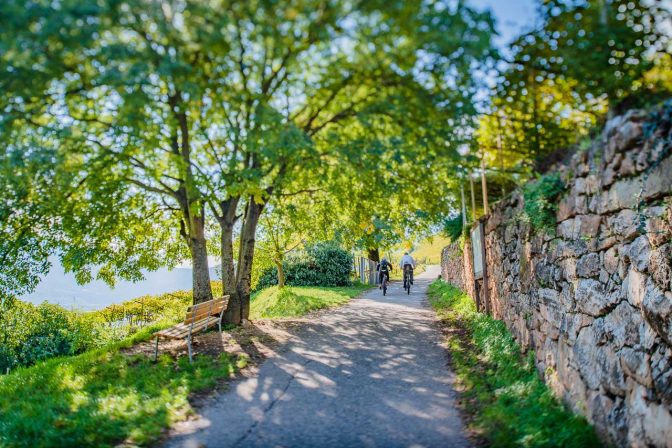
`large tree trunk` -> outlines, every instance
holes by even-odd
[[[212,292],[210,280],[204,224],[205,219],[202,215],[201,217],[192,218],[192,223],[193,227],[190,237],[189,246],[191,255],[192,265],[193,295],[193,303],[200,303],[212,300]]]
[[[369,259],[375,262],[379,262],[380,260],[380,256],[379,249],[377,248],[370,248],[368,249],[367,250]]]
[[[254,257],[256,231],[261,214],[266,203],[257,203],[254,198],[249,198],[246,210],[245,217],[241,232],[240,250],[238,260],[238,265],[236,281],[236,286],[238,297],[240,301],[240,313],[241,319],[247,320],[249,316],[252,265]]]
[[[221,230],[221,245],[223,290],[225,295],[235,293],[235,269],[233,245],[233,230],[238,218],[236,214],[239,197],[232,197],[220,203],[220,207],[222,214],[218,218]]]

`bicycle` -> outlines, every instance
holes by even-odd
[[[383,273],[381,283],[383,294],[385,297],[387,290],[387,284],[389,276],[389,274],[385,273]]]
[[[411,278],[413,269],[411,265],[404,265],[403,282],[404,289],[408,292],[406,293],[410,295],[411,282]]]

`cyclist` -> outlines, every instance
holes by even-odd
[[[386,258],[382,258],[377,267],[379,278],[379,282],[380,284],[379,289],[381,289],[383,281],[383,276],[387,276],[387,280],[389,283],[390,276],[390,272],[392,269],[392,265]]]
[[[410,278],[410,284],[413,285],[413,270],[415,269],[416,265],[416,264],[412,256],[407,253],[409,252],[405,252],[401,260],[400,265],[402,272],[409,268]],[[406,287],[406,284],[404,284],[404,287]]]

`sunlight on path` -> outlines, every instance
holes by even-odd
[[[202,411],[202,418],[177,428],[181,433],[167,443],[169,447],[229,446],[410,447],[464,447],[469,445],[463,434],[462,424],[454,405],[454,398],[445,353],[440,344],[440,334],[434,324],[434,315],[425,302],[427,285],[438,276],[438,270],[432,266],[419,277],[408,296],[399,282],[393,283],[386,297],[377,289],[299,329],[296,336],[280,354],[262,364],[258,377],[241,382]]]

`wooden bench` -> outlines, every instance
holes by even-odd
[[[195,333],[202,330],[203,333],[216,324],[221,335],[221,328],[222,320],[228,301],[229,295],[216,299],[190,306],[187,311],[184,322],[158,332],[153,335],[156,337],[154,359],[156,361],[158,357],[158,344],[160,338],[171,339],[186,339],[188,346],[189,359],[192,363],[192,338]]]

